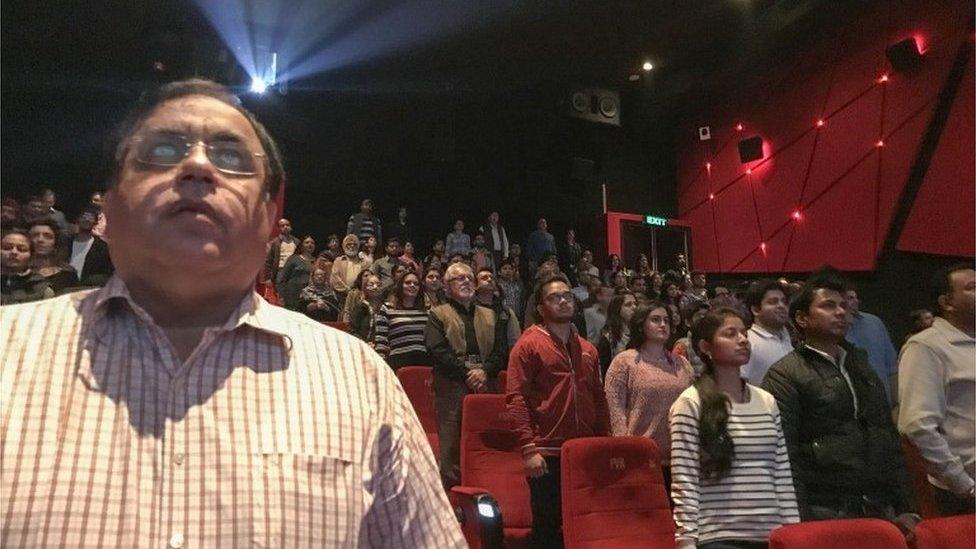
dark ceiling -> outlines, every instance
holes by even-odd
[[[370,92],[451,90],[487,94],[541,86],[601,85],[641,95],[650,101],[651,109],[674,111],[703,100],[735,83],[737,74],[785,58],[819,30],[861,3],[810,0],[745,0],[502,2],[433,2],[234,0],[202,0],[225,20],[242,19],[250,40],[257,48],[290,48],[280,66],[294,66],[322,51],[342,60],[333,66],[290,83],[291,91],[348,89]],[[146,83],[196,74],[243,85],[249,80],[226,51],[226,46],[194,2],[146,0],[91,2],[61,0],[57,2],[3,1],[3,78],[8,89],[10,84],[142,88]],[[656,64],[653,71],[644,75],[639,67],[645,58]],[[642,74],[641,81],[628,81],[630,74]]]

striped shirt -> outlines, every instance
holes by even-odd
[[[428,313],[425,309],[418,310],[400,309],[384,303],[376,316],[375,339],[375,351],[385,358],[415,352],[426,353],[425,339],[424,335],[427,323]]]
[[[464,547],[464,541],[442,488],[425,434],[394,375],[365,343],[295,313],[271,306],[256,294],[247,295],[225,325],[208,329],[192,355],[182,364],[160,328],[130,297],[124,283],[114,276],[104,288],[0,309],[0,458],[0,546],[13,548],[50,546],[157,547],[315,546],[320,547]]]
[[[700,456],[699,433],[700,401],[697,389],[693,386],[685,390],[670,410],[672,491],[678,547],[693,547],[697,544],[723,540],[766,541],[771,530],[785,524],[797,523],[800,519],[794,489],[789,459],[778,408],[774,396],[759,388],[748,385],[750,392],[749,402],[732,404],[728,422],[728,432],[734,443],[734,456],[730,470],[720,480],[701,479],[699,472]]]

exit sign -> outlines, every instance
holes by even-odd
[[[667,218],[648,215],[645,218],[645,223],[649,225],[662,226],[667,226],[668,222]]]

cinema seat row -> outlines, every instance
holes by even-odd
[[[562,448],[562,508],[565,545],[568,549],[674,548],[674,526],[656,448],[651,440],[641,437],[596,437],[570,440]],[[448,496],[456,511],[470,548],[528,548],[532,522],[528,488],[522,468],[520,447],[502,394],[479,394],[466,397],[463,405],[461,444],[461,483]],[[770,549],[815,549],[836,548],[871,549],[971,549],[976,546],[976,515],[926,519],[917,526],[917,540],[910,547],[896,527],[882,520],[862,519],[808,522],[779,528],[770,537]],[[406,367],[397,373],[436,452],[437,440],[430,367]]]

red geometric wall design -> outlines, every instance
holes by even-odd
[[[678,217],[692,225],[694,267],[714,273],[805,272],[827,263],[848,271],[872,271],[920,144],[961,41],[972,39],[965,27],[971,10],[968,2],[871,2],[871,11],[843,23],[787,68],[770,75],[743,75],[758,81],[714,111],[683,122],[678,145]],[[892,71],[883,53],[887,46],[909,37],[915,37],[926,59],[920,69],[907,75]],[[737,141],[755,135],[763,137],[765,158],[744,165],[739,162]],[[713,139],[699,142],[697,126],[710,125]]]

